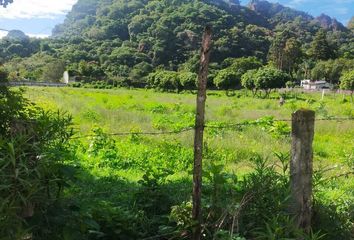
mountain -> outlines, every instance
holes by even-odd
[[[324,17],[324,15],[317,19],[304,12],[285,7],[277,3],[272,3],[261,0],[251,0],[247,7],[241,6],[238,0],[131,0],[79,0],[67,17],[63,24],[56,26],[52,33],[54,38],[71,38],[75,37],[103,41],[111,41],[115,39],[122,41],[130,41],[129,45],[150,58],[152,63],[156,65],[180,64],[193,57],[194,51],[198,51],[198,45],[203,28],[207,24],[213,26],[215,43],[214,59],[220,61],[228,57],[255,56],[265,60],[267,56],[271,38],[275,31],[282,31],[289,28],[304,44],[309,44],[320,27],[324,28],[330,31],[343,31],[347,29],[334,19]]]
[[[29,37],[23,32],[19,30],[11,30],[11,32],[10,30],[5,38],[7,38],[5,39],[12,41],[10,40],[19,41],[28,41],[29,39]]]
[[[238,0],[78,0],[66,17],[64,23],[55,27],[51,38],[40,42],[34,42],[27,46],[21,46],[17,43],[7,42],[0,42],[0,62],[9,60],[16,56],[26,56],[30,53],[38,59],[40,54],[48,55],[55,59],[61,59],[68,63],[68,68],[71,72],[89,76],[93,79],[138,79],[157,69],[179,70],[196,72],[198,67],[200,43],[203,30],[206,25],[212,26],[213,32],[213,46],[211,71],[219,69],[227,58],[255,57],[265,63],[269,60],[270,49],[274,52],[276,47],[284,48],[299,47],[296,51],[303,53],[301,58],[310,59],[310,49],[317,33],[322,29],[326,30],[324,39],[333,50],[333,56],[342,57],[349,57],[354,55],[353,33],[337,21],[325,15],[315,18],[307,13],[262,0],[251,0],[247,6],[241,6]],[[20,47],[24,47],[29,50],[23,55]]]
[[[298,17],[300,17],[304,19],[305,20],[310,21],[314,18],[312,16],[304,12],[292,9],[288,7],[284,7],[284,6],[278,3],[271,3],[267,1],[261,0],[251,0],[248,6],[251,10],[256,12],[261,15],[267,18],[273,25],[276,24],[283,22],[291,21]]]
[[[319,15],[321,16],[316,17],[316,19],[315,19],[319,24],[321,27],[327,30],[336,31],[345,31],[347,30],[345,26],[341,23],[337,21],[337,20],[333,18],[333,19],[327,15],[323,14]]]

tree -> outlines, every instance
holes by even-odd
[[[246,73],[242,76],[242,85],[247,89],[252,89],[254,96],[258,90],[262,90],[265,94],[264,97],[268,97],[272,89],[280,88],[285,87],[285,83],[291,80],[291,77],[286,73],[273,67],[267,66],[257,70],[251,70]]]
[[[350,90],[351,92],[351,101],[353,101],[354,83],[354,70],[352,70],[350,71],[345,73],[341,76],[340,81],[340,88],[344,90]]]
[[[59,60],[49,63],[44,67],[42,76],[42,80],[52,82],[57,82],[61,80],[64,72],[65,70],[65,64],[62,60]]]
[[[153,69],[153,66],[150,64],[145,62],[141,62],[133,67],[129,75],[129,76],[133,83],[134,82],[139,82],[141,83],[149,73],[151,73]]]
[[[188,90],[192,90],[196,89],[197,85],[197,74],[191,72],[183,71],[181,72],[179,72],[179,79],[180,85],[184,88],[182,89]]]
[[[0,67],[0,83],[2,83],[7,82],[8,78],[8,72],[2,67]]]
[[[225,68],[229,67],[232,69],[236,72],[242,75],[248,71],[249,70],[253,69],[257,69],[263,66],[262,62],[258,59],[255,57],[243,57],[241,58],[228,58],[223,61],[222,66]]]
[[[280,88],[284,87],[286,82],[292,78],[287,74],[283,72],[282,71],[272,67],[265,67],[258,70],[256,75],[255,84],[255,88],[258,89],[265,91],[265,97],[268,97],[271,90],[273,89]]]
[[[180,84],[179,80],[178,73],[174,71],[160,70],[156,70],[158,71],[149,74],[148,77],[148,82],[149,86],[160,90],[166,91],[171,90],[175,90],[179,91],[180,89]]]
[[[340,58],[340,59],[324,61],[319,61],[311,71],[312,79],[321,80],[325,80],[331,83],[336,84],[338,83],[342,72],[348,71],[354,68],[354,60],[347,59],[343,58]]]
[[[241,78],[243,74],[252,69],[258,69],[263,65],[261,61],[255,57],[243,57],[241,58],[228,58],[223,61],[222,65],[225,69],[219,71],[216,75],[214,79],[214,83],[218,89],[233,89],[238,88],[241,84]]]
[[[327,60],[334,57],[334,55],[333,46],[330,46],[329,42],[327,40],[326,34],[325,30],[321,29],[316,33],[316,34],[314,39],[311,44],[311,47],[309,51],[311,57],[316,60]]]
[[[299,65],[299,69],[298,73],[301,79],[310,79],[311,77],[311,70],[313,69],[315,65],[315,61],[314,61],[310,59],[306,59]]]
[[[241,79],[241,83],[244,88],[252,91],[253,92],[253,96],[255,96],[257,92],[257,90],[255,86],[255,82],[257,71],[258,70],[253,69],[248,71],[244,74],[242,75]]]
[[[293,37],[288,39],[287,40],[285,44],[284,51],[285,62],[284,67],[284,68],[280,70],[284,70],[288,73],[292,75],[295,69],[296,70],[297,69],[302,55],[301,45],[300,42]]]
[[[242,75],[236,72],[231,68],[227,68],[219,71],[214,79],[214,83],[217,88],[220,89],[226,89],[226,90],[230,89],[234,89],[240,86],[240,80]]]
[[[90,80],[96,79],[102,79],[105,75],[105,74],[101,67],[96,62],[92,62],[80,61],[79,65],[78,66],[78,71],[80,75],[86,77],[90,78]]]
[[[286,30],[277,34],[273,40],[272,44],[269,50],[268,59],[274,63],[277,68],[290,74],[293,74],[294,70],[296,70],[302,55],[301,44],[293,35],[292,33]]]

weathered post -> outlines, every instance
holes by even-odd
[[[297,226],[307,232],[311,229],[312,206],[312,185],[313,163],[313,151],[312,146],[314,135],[315,111],[307,110],[302,109],[292,114],[292,157],[290,167],[291,204],[290,209],[291,213],[295,216]]]
[[[203,142],[204,123],[205,113],[206,91],[207,85],[208,69],[210,56],[211,44],[211,38],[212,32],[210,27],[206,27],[203,35],[201,53],[200,66],[198,78],[198,85],[197,106],[195,126],[194,151],[194,160],[193,183],[193,206],[192,215],[193,219],[196,223],[193,233],[192,240],[201,240],[201,223],[202,219],[201,204],[202,173],[202,164]]]

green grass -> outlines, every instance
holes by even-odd
[[[89,133],[93,127],[98,126],[109,132],[151,131],[179,129],[194,124],[195,95],[191,94],[181,94],[161,93],[148,90],[102,90],[59,88],[29,88],[26,93],[28,98],[46,109],[59,109],[73,115],[76,130],[81,133]],[[299,94],[298,100],[288,99],[284,106],[279,106],[275,93],[272,99],[261,99],[245,96],[244,92],[238,92],[235,97],[226,97],[223,92],[211,92],[206,105],[206,118],[208,122],[219,122],[236,123],[245,120],[252,120],[267,116],[273,116],[280,119],[290,119],[293,111],[300,108],[308,108],[316,111],[317,118],[322,118],[330,116],[341,117],[354,117],[354,105],[348,101],[343,103],[342,95],[327,94],[322,102],[320,94]],[[235,162],[246,160],[248,156],[247,152],[257,152],[265,156],[272,155],[272,151],[289,151],[289,142],[283,139],[275,139],[265,132],[257,128],[251,127],[241,132],[228,132],[215,136],[206,136],[212,147],[219,148],[234,154]],[[354,140],[354,126],[353,121],[317,121],[314,145],[315,155],[315,162],[320,162],[326,164],[337,164],[342,162],[346,155],[353,152]],[[179,135],[154,137],[158,140],[177,141],[187,147],[191,147],[193,143],[193,133],[183,133]]]

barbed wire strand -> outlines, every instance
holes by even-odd
[[[262,123],[262,121],[277,122],[290,122],[293,120],[289,119],[274,119],[264,120],[260,119],[258,120],[250,120],[250,122],[225,124],[220,126],[207,125],[203,126],[206,128],[215,129],[227,129],[232,130],[232,128],[235,128],[245,126],[256,125]],[[178,130],[169,131],[153,132],[126,132],[108,133],[104,133],[105,135],[112,136],[120,136],[141,135],[168,135],[179,134],[185,132],[191,131],[195,129],[195,127],[188,127]],[[354,121],[354,118],[318,118],[320,119],[315,119],[315,121],[335,121],[339,122],[346,121]],[[76,139],[80,139],[100,136],[101,135],[93,134],[90,134],[86,135],[69,138],[74,140]]]

